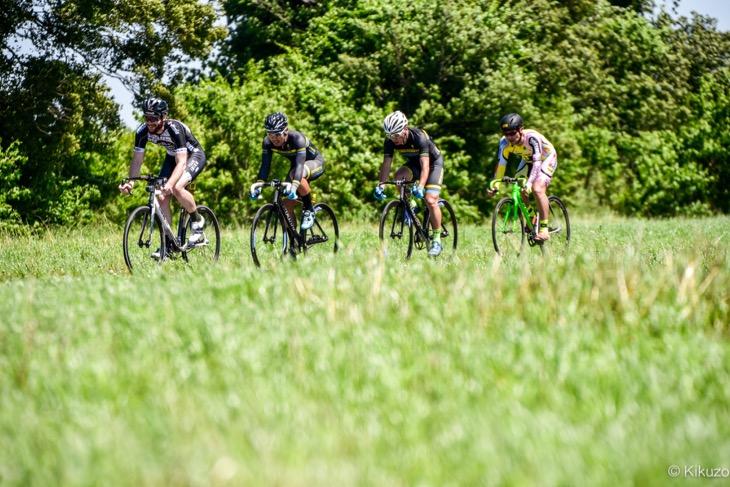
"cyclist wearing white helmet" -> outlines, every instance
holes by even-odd
[[[522,158],[517,170],[516,177],[527,177],[526,187],[522,191],[522,198],[527,206],[534,223],[534,211],[529,202],[529,194],[534,193],[538,211],[540,216],[539,229],[535,239],[544,241],[549,240],[548,223],[549,205],[546,193],[558,163],[557,154],[552,144],[540,133],[531,129],[525,129],[522,117],[516,113],[511,113],[500,119],[500,127],[502,131],[503,137],[500,141],[498,155],[498,162],[495,172],[494,179],[500,179],[504,176],[509,155],[514,154]],[[496,188],[488,191],[488,196],[492,197],[498,192]]]
[[[187,125],[177,120],[167,118],[169,105],[163,100],[158,98],[150,98],[141,103],[145,121],[136,131],[133,157],[130,164],[129,177],[138,177],[144,159],[146,144],[150,142],[165,148],[167,154],[158,176],[167,178],[160,201],[161,209],[168,222],[172,222],[170,203],[173,195],[190,214],[192,231],[188,242],[195,243],[203,237],[204,219],[197,211],[197,207],[193,196],[185,187],[196,178],[206,165],[206,155]],[[135,182],[130,181],[118,187],[123,194],[129,194]],[[159,258],[159,254],[153,252],[152,257]]]
[[[395,172],[395,180],[403,179],[417,181],[412,187],[411,192],[416,199],[424,198],[429,211],[433,235],[429,255],[435,257],[439,255],[443,248],[440,240],[442,216],[438,202],[443,180],[444,161],[440,151],[425,130],[408,126],[408,121],[405,115],[399,111],[395,111],[384,118],[383,126],[386,136],[384,143],[384,157],[380,172],[380,183],[387,181],[390,173],[393,155],[396,150],[409,160]],[[385,196],[383,185],[379,183],[375,188],[374,197],[379,201],[383,200]]]
[[[271,166],[272,154],[277,153],[290,160],[290,168],[286,181],[291,183],[291,191],[286,195],[289,201],[285,201],[289,214],[294,215],[294,201],[299,194],[304,207],[302,214],[301,230],[307,230],[313,226],[315,219],[315,214],[312,201],[310,183],[319,178],[325,172],[325,162],[322,155],[306,136],[299,132],[288,128],[288,118],[280,111],[267,116],[264,122],[264,127],[267,133],[262,142],[262,162],[257,178],[257,182],[263,182],[268,178]],[[257,192],[250,194],[251,199],[257,199],[261,189]]]

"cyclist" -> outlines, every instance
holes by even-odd
[[[500,141],[498,155],[498,164],[495,170],[494,179],[500,179],[504,176],[509,155],[516,154],[522,158],[517,170],[516,177],[525,177],[528,173],[526,186],[521,191],[522,197],[535,224],[534,210],[529,202],[529,194],[533,192],[540,218],[539,229],[534,239],[544,241],[549,240],[548,223],[549,205],[546,193],[547,188],[551,181],[558,163],[557,154],[552,144],[540,133],[531,129],[525,129],[522,117],[516,113],[511,113],[500,119],[500,125],[503,137]],[[492,190],[488,190],[488,196],[493,197],[497,191],[498,187]]]
[[[433,257],[439,256],[443,248],[441,241],[441,228],[442,216],[438,202],[443,179],[444,161],[440,151],[425,130],[414,127],[409,127],[407,118],[401,111],[395,111],[384,118],[383,126],[386,136],[384,143],[384,157],[380,172],[380,183],[376,186],[373,195],[379,202],[386,198],[382,182],[387,181],[389,176],[393,157],[395,151],[400,152],[409,160],[395,172],[395,180],[403,179],[417,181],[411,188],[412,196],[418,199],[424,198],[429,211],[431,224],[433,231],[429,255]]]
[[[185,187],[198,176],[206,164],[206,156],[201,146],[188,127],[180,121],[168,118],[168,105],[164,100],[157,98],[150,98],[141,103],[145,121],[137,130],[134,145],[134,153],[130,164],[129,177],[138,177],[144,159],[146,144],[150,142],[164,147],[167,154],[158,175],[167,179],[160,197],[160,203],[163,214],[168,222],[172,222],[171,197],[173,195],[188,212],[192,221],[189,243],[194,244],[203,239],[204,217],[198,213],[193,195]],[[135,181],[130,181],[118,187],[123,194],[129,194]],[[159,259],[159,248],[151,257]]]
[[[293,216],[294,200],[300,195],[304,208],[302,215],[301,230],[307,230],[313,226],[315,217],[311,193],[310,183],[319,178],[325,172],[325,162],[323,156],[307,137],[295,130],[289,130],[287,116],[280,111],[267,116],[263,124],[267,134],[262,141],[262,161],[256,182],[264,182],[269,175],[273,153],[279,154],[289,159],[291,165],[286,181],[291,183],[291,191],[285,194],[288,200],[285,204],[289,213]],[[249,195],[251,199],[257,199],[260,193],[261,188]]]

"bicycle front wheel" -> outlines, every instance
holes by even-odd
[[[313,226],[309,229],[302,232],[305,240],[305,251],[308,256],[322,256],[337,252],[339,247],[339,229],[336,215],[330,206],[324,203],[319,203],[314,205],[315,219]]]
[[[502,257],[515,256],[520,255],[524,248],[526,235],[523,215],[515,204],[514,200],[510,198],[504,198],[497,203],[492,218],[492,237],[495,251]]]
[[[123,238],[123,247],[125,262],[130,272],[156,268],[165,257],[166,243],[161,221],[157,215],[153,215],[150,208],[146,206],[135,208],[125,223]]]
[[[260,267],[265,264],[280,260],[287,250],[288,241],[288,237],[285,230],[285,222],[281,219],[275,204],[269,203],[261,207],[256,214],[253,220],[250,239],[251,252],[254,263]]]
[[[393,200],[387,204],[382,213],[380,221],[379,234],[382,252],[386,258],[402,258],[406,260],[410,258],[413,248],[413,228],[403,202],[399,200]]]
[[[450,204],[445,200],[439,199],[438,204],[441,210],[441,215],[442,219],[440,236],[443,247],[443,254],[448,255],[456,251],[458,243],[458,228],[455,214]],[[429,212],[425,211],[423,226],[427,235],[431,238],[431,230],[432,226],[430,221]]]
[[[183,255],[184,259],[189,263],[203,267],[213,265],[218,259],[220,251],[220,226],[216,216],[212,210],[205,206],[197,206],[197,211],[205,220],[203,231],[203,236],[194,243],[187,243]],[[188,238],[192,233],[191,225],[192,221],[189,214],[187,214],[184,222],[182,238],[181,242],[188,242]]]
[[[559,197],[555,196],[548,196],[549,208],[549,218],[548,227],[550,239],[543,245],[543,249],[547,246],[552,252],[563,252],[567,250],[570,242],[571,234],[569,215],[565,205]]]

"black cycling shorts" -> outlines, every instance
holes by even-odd
[[[203,169],[207,160],[204,151],[198,149],[190,154],[188,157],[185,171],[182,177],[185,177],[186,172],[190,177],[190,181],[194,181]],[[168,178],[171,176],[176,165],[176,157],[168,154],[165,159],[159,173],[160,177]]]

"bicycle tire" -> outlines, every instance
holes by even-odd
[[[221,234],[219,222],[213,211],[208,207],[199,205],[197,208],[198,213],[205,219],[204,236],[202,241],[195,244],[187,244],[183,253],[184,260],[189,263],[200,263],[201,266],[210,266],[215,264],[219,258],[221,241],[220,233]],[[189,234],[192,234],[190,214],[186,214],[182,234],[182,242],[187,242]]]
[[[152,215],[151,210],[148,206],[141,206],[132,211],[125,224],[123,236],[123,250],[125,262],[130,272],[140,271],[146,268],[150,269],[158,267],[165,258],[166,250],[166,240],[163,230],[162,223],[157,215]],[[159,251],[159,257],[153,257],[152,253]]]
[[[379,235],[381,243],[381,250],[386,258],[394,258],[398,256],[403,256],[404,260],[408,260],[411,256],[413,248],[414,233],[412,224],[408,221],[404,203],[399,200],[392,200],[385,207],[381,215],[379,230]]]
[[[552,252],[563,252],[567,251],[570,243],[571,233],[569,214],[567,208],[562,200],[557,196],[552,195],[548,197],[549,207],[549,221],[548,226],[550,239],[543,244],[543,251],[547,245]]]
[[[443,248],[442,255],[452,253],[456,251],[458,244],[458,227],[455,213],[451,205],[445,199],[439,199],[438,204],[441,209],[442,216],[441,231],[441,240]],[[431,230],[430,213],[427,208],[424,213],[423,222],[423,227],[430,240]]]
[[[524,218],[522,214],[512,198],[503,198],[497,204],[493,212],[492,219],[492,237],[495,250],[501,257],[518,256],[523,252],[525,244],[526,236]]]
[[[258,210],[253,220],[251,229],[250,240],[250,245],[252,257],[256,266],[260,267],[271,262],[280,260],[282,256],[286,254],[288,245],[288,237],[286,231],[286,225],[273,203],[267,203]]]
[[[331,253],[337,253],[339,246],[339,228],[337,219],[333,209],[325,203],[318,203],[314,205],[315,219],[313,226],[309,229],[302,232],[305,240],[305,253],[309,256],[328,255]]]

